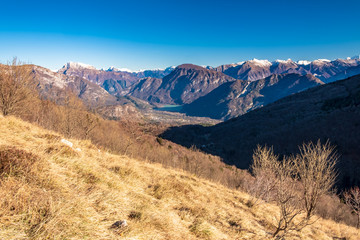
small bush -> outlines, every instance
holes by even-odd
[[[160,145],[163,145],[163,139],[159,137],[157,137],[156,140]]]
[[[30,174],[32,167],[33,164],[38,161],[38,156],[20,149],[18,149],[14,147],[5,147],[0,149],[0,177],[9,176],[18,176]]]
[[[112,166],[114,167],[110,167],[109,170],[119,175],[123,178],[124,178],[134,173],[134,172],[131,168],[127,168],[118,166]]]
[[[195,234],[196,237],[206,239],[210,239],[211,233],[211,231],[206,227],[201,219],[195,219],[195,220],[192,225],[189,226],[189,230],[194,234]]]
[[[141,220],[142,216],[142,213],[137,211],[131,211],[128,216],[130,220],[131,219],[136,220]]]

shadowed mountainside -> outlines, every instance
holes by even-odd
[[[202,150],[222,157],[226,163],[235,165],[241,168],[248,168],[251,161],[253,150],[257,144],[273,146],[275,152],[281,155],[293,153],[298,151],[298,146],[304,142],[322,140],[322,142],[328,140],[335,145],[340,156],[338,165],[340,172],[338,186],[345,187],[360,184],[360,178],[358,174],[360,170],[360,150],[359,146],[360,138],[360,74],[347,79],[309,89],[303,92],[286,97],[260,109],[257,109],[239,117],[211,127],[194,126],[173,127],[162,133],[162,137],[189,147],[194,145]]]

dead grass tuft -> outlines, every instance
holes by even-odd
[[[38,161],[39,157],[32,153],[13,147],[6,146],[2,146],[0,149],[0,177],[13,176],[22,176],[29,175],[34,164],[34,163]]]
[[[204,221],[198,218],[189,226],[190,232],[191,232],[197,237],[203,239],[210,239],[211,235],[211,231],[210,230]]]

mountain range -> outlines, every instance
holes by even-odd
[[[286,60],[278,60],[271,62],[267,60],[261,60],[255,59],[235,64],[223,65],[215,68],[215,70],[220,71],[234,78],[253,81],[268,77],[273,74],[296,73],[303,75],[307,74],[311,74],[326,83],[338,80],[335,76],[344,72],[348,68],[360,65],[360,60],[358,56],[345,59],[337,59],[332,61],[325,59],[320,59],[312,61],[299,61],[295,62],[290,59]]]
[[[310,74],[302,75],[295,73],[289,73],[287,74],[274,74],[262,79],[255,81],[246,81],[238,80],[231,82],[225,83],[220,86],[205,96],[201,97],[189,104],[185,104],[182,109],[183,112],[192,116],[204,116],[216,119],[229,119],[240,115],[273,102],[281,98],[304,90],[319,85],[324,84],[322,81]]]
[[[222,120],[226,120],[240,115],[273,102],[281,98],[307,89],[315,86],[352,76],[360,73],[360,57],[346,58],[332,61],[321,59],[310,62],[306,61],[278,60],[272,62],[265,60],[259,60],[255,59],[239,63],[222,65],[218,67],[203,67],[191,64],[183,64],[176,67],[170,67],[163,70],[147,70],[132,72],[126,69],[120,69],[113,67],[99,70],[90,65],[79,63],[69,62],[56,72],[39,66],[34,66],[34,77],[39,81],[42,94],[49,96],[53,93],[52,89],[70,89],[88,105],[97,105],[116,106],[112,108],[107,107],[106,112],[113,112],[112,117],[117,112],[130,112],[121,108],[126,105],[127,110],[130,106],[131,112],[139,116],[142,110],[138,108],[136,102],[145,101],[156,107],[164,105],[181,105],[180,111],[188,116],[205,117]]]
[[[113,95],[124,95],[128,94],[136,96],[141,96],[142,99],[146,99],[145,94],[148,91],[148,96],[158,90],[157,87],[161,85],[161,89],[165,88],[165,90],[160,90],[158,95],[162,95],[166,90],[172,92],[172,95],[187,94],[186,91],[191,91],[195,92],[204,91],[203,87],[201,81],[209,81],[205,85],[222,83],[237,80],[235,79],[254,81],[262,79],[274,74],[296,73],[302,75],[311,74],[326,83],[341,79],[344,76],[348,77],[354,75],[359,72],[360,59],[357,55],[356,57],[344,59],[337,59],[332,61],[324,59],[320,59],[312,61],[299,61],[295,62],[290,59],[286,60],[278,60],[271,62],[267,60],[261,60],[255,59],[238,63],[221,65],[217,67],[202,67],[191,64],[184,64],[177,67],[170,67],[163,70],[147,70],[132,72],[129,70],[111,67],[106,70],[99,70],[89,65],[70,62],[64,65],[58,72],[66,75],[82,77],[101,86]],[[173,96],[167,99],[152,100],[161,102],[165,100],[167,105],[174,102]],[[139,94],[139,84],[145,84],[149,90],[140,92]],[[185,85],[189,83],[194,85],[183,88],[184,93],[178,93],[182,87],[178,84],[180,83]],[[175,102],[182,103],[184,99],[175,99]],[[189,103],[190,98],[183,103]],[[162,79],[161,84],[159,85],[159,79]],[[173,86],[167,86],[168,83]],[[214,73],[216,70],[219,74]],[[183,75],[187,76],[186,80]],[[172,76],[168,76],[171,72]],[[196,79],[199,75],[200,79]]]
[[[94,67],[90,65],[79,63],[69,62],[62,67],[58,72],[69,76],[75,76],[79,77],[84,78],[92,82],[97,84],[102,87],[112,95],[124,95],[128,92],[128,88],[142,78],[149,77],[159,77],[161,78],[170,73],[175,67],[169,67],[163,70],[155,69],[157,70],[147,70],[135,72],[128,72],[131,70],[123,69],[119,69],[111,67],[106,70],[99,70]]]
[[[168,104],[177,104],[181,105],[186,103],[190,103],[202,96],[203,96],[210,92],[222,84],[228,82],[233,82],[235,79],[215,70],[211,70],[192,64],[184,64],[177,67],[168,75],[161,79],[147,78],[142,80],[137,84],[132,87],[129,93],[130,95],[153,103]]]

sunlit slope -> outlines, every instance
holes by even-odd
[[[74,146],[66,145],[59,134],[45,130],[12,117],[0,118],[0,239],[269,239],[274,230],[273,223],[277,213],[276,206],[263,204],[250,208],[246,205],[249,196],[244,193],[226,188],[221,185],[197,178],[187,173],[164,168],[158,165],[141,162],[126,156],[113,155],[102,149],[98,149],[88,141],[80,141],[68,139]],[[306,228],[301,232],[293,232],[290,239],[330,239],[334,237],[359,240],[360,236],[356,229],[330,221],[319,219],[315,224]],[[129,226],[121,228],[110,228],[118,220],[126,220]]]

